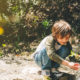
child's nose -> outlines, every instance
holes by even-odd
[[[68,39],[64,39],[63,41],[64,43],[68,41]]]

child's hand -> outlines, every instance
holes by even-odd
[[[80,68],[80,64],[79,63],[75,63],[69,62],[69,67],[75,70],[78,70]]]
[[[71,68],[71,69],[78,70],[80,68],[80,64],[79,63],[75,63],[64,60],[63,59],[62,64]]]

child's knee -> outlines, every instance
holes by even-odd
[[[34,57],[34,61],[35,61],[37,65],[41,67],[42,66],[41,57],[40,53],[35,53]]]

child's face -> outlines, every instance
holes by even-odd
[[[66,36],[62,38],[62,36],[60,34],[57,38],[57,41],[62,45],[66,45],[67,41],[68,43],[70,36],[69,34],[67,35]]]

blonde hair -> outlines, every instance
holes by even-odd
[[[58,20],[60,21],[56,21],[53,26],[52,29],[52,34],[55,39],[57,35],[61,35],[61,37],[65,37],[68,33],[71,37],[72,33],[72,31],[71,27],[69,23],[63,20]]]

